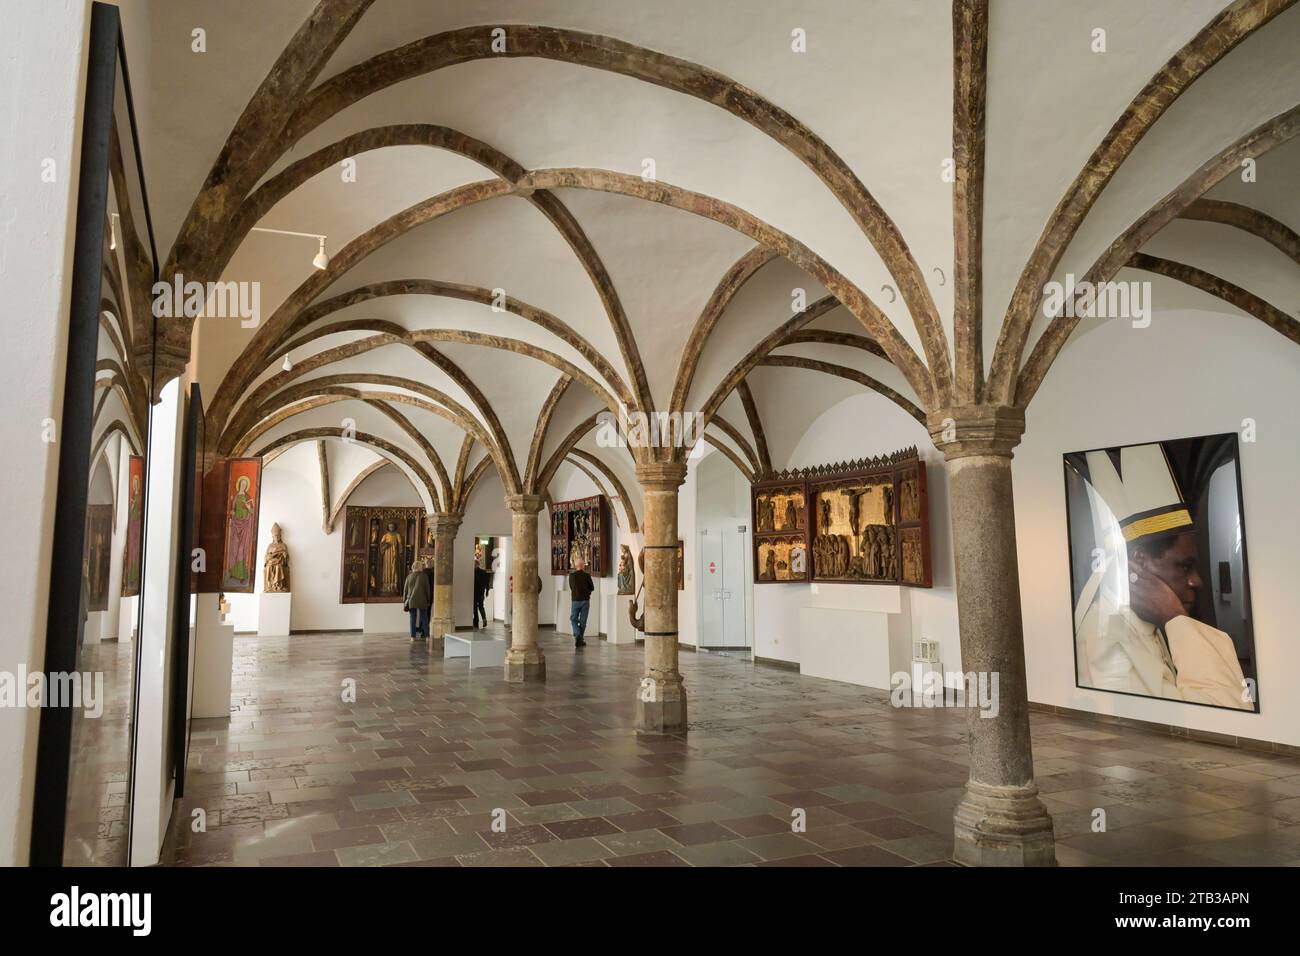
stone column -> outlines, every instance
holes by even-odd
[[[676,564],[678,537],[678,490],[685,478],[687,469],[684,463],[652,462],[637,465],[636,471],[645,499],[644,541],[645,571],[645,672],[637,693],[637,729],[640,734],[684,733],[687,728],[687,697],[678,668],[678,598]]]
[[[1024,410],[1004,407],[974,406],[936,410],[927,417],[934,444],[946,455],[963,672],[997,676],[996,716],[986,717],[973,705],[967,716],[971,761],[966,793],[954,814],[955,861],[969,865],[1055,865],[1053,824],[1034,784],[1013,505],[1011,459],[1024,429]]]
[[[437,513],[429,517],[429,525],[433,532],[435,542],[434,569],[434,589],[430,625],[430,651],[435,656],[441,656],[444,644],[443,635],[455,631],[455,622],[453,608],[453,564],[454,542],[464,516],[453,513]]]
[[[511,646],[507,653],[504,668],[505,680],[515,683],[545,681],[545,657],[538,643],[538,513],[544,505],[544,498],[536,494],[506,497],[507,506],[512,514],[512,607]]]

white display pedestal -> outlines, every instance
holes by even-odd
[[[835,680],[878,689],[890,689],[890,614],[879,611],[818,607],[804,607],[799,609],[799,662],[801,674]]]
[[[121,598],[119,613],[119,625],[117,639],[121,642],[130,642],[136,640],[138,605],[139,595]]]
[[[557,589],[556,600],[555,628],[557,633],[572,636],[572,627],[570,621],[572,594],[568,589],[566,579],[564,589]],[[596,586],[590,598],[590,605],[585,633],[586,637],[597,637],[601,632],[601,583],[599,579],[593,579]]]
[[[444,635],[444,659],[464,657],[468,657],[470,669],[503,666],[508,648],[506,641],[486,633],[465,632],[459,634],[449,633]]]
[[[289,636],[290,630],[291,592],[279,592],[277,593],[263,593],[258,596],[259,603],[257,627],[258,636],[266,637],[275,636]]]
[[[368,603],[363,605],[363,632],[369,634],[409,634],[409,616],[399,601],[391,603]]]
[[[90,611],[87,615],[83,630],[83,644],[90,644],[99,643],[104,638],[103,629],[105,625],[106,611]]]
[[[196,630],[193,670],[194,689],[191,715],[195,718],[230,717],[234,629],[232,625],[222,623],[218,603],[219,595],[215,593],[201,593],[196,596],[195,624]]]
[[[260,595],[250,592],[246,593],[226,593],[225,596],[231,610],[226,616],[224,623],[232,625],[236,634],[254,634],[259,632]]]
[[[609,596],[607,603],[607,614],[605,620],[607,641],[612,644],[635,644],[638,634],[629,618],[629,609],[635,599],[633,595],[619,595],[615,594]]]

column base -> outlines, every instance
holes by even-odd
[[[454,621],[449,618],[431,618],[430,625],[430,635],[429,648],[431,653],[438,657],[442,657],[444,650],[444,635],[455,631]]]
[[[508,682],[517,683],[544,682],[546,674],[545,657],[540,647],[517,649],[512,647],[507,653],[504,665],[504,679]]]
[[[1056,866],[1053,823],[1032,782],[1024,787],[1000,787],[969,781],[965,796],[954,812],[954,861],[969,866]]]
[[[687,695],[681,680],[667,681],[644,677],[637,689],[636,730],[638,734],[680,734],[687,732]]]

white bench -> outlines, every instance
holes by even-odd
[[[444,659],[462,657],[468,657],[470,669],[503,666],[508,647],[506,641],[485,633],[468,632],[462,634],[444,633]]]

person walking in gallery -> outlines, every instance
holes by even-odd
[[[413,564],[404,584],[403,590],[404,608],[408,613],[411,639],[415,640],[429,636],[432,589],[422,561],[417,560]]]
[[[574,560],[574,569],[568,577],[568,584],[572,596],[570,620],[576,648],[582,648],[586,646],[584,638],[590,605],[590,599],[594,589],[593,579],[585,569],[585,561],[581,556]]]
[[[478,629],[480,614],[482,618],[482,627],[487,627],[488,620],[484,605],[486,594],[491,590],[492,576],[490,572],[476,564],[474,570],[473,593],[473,626]]]

